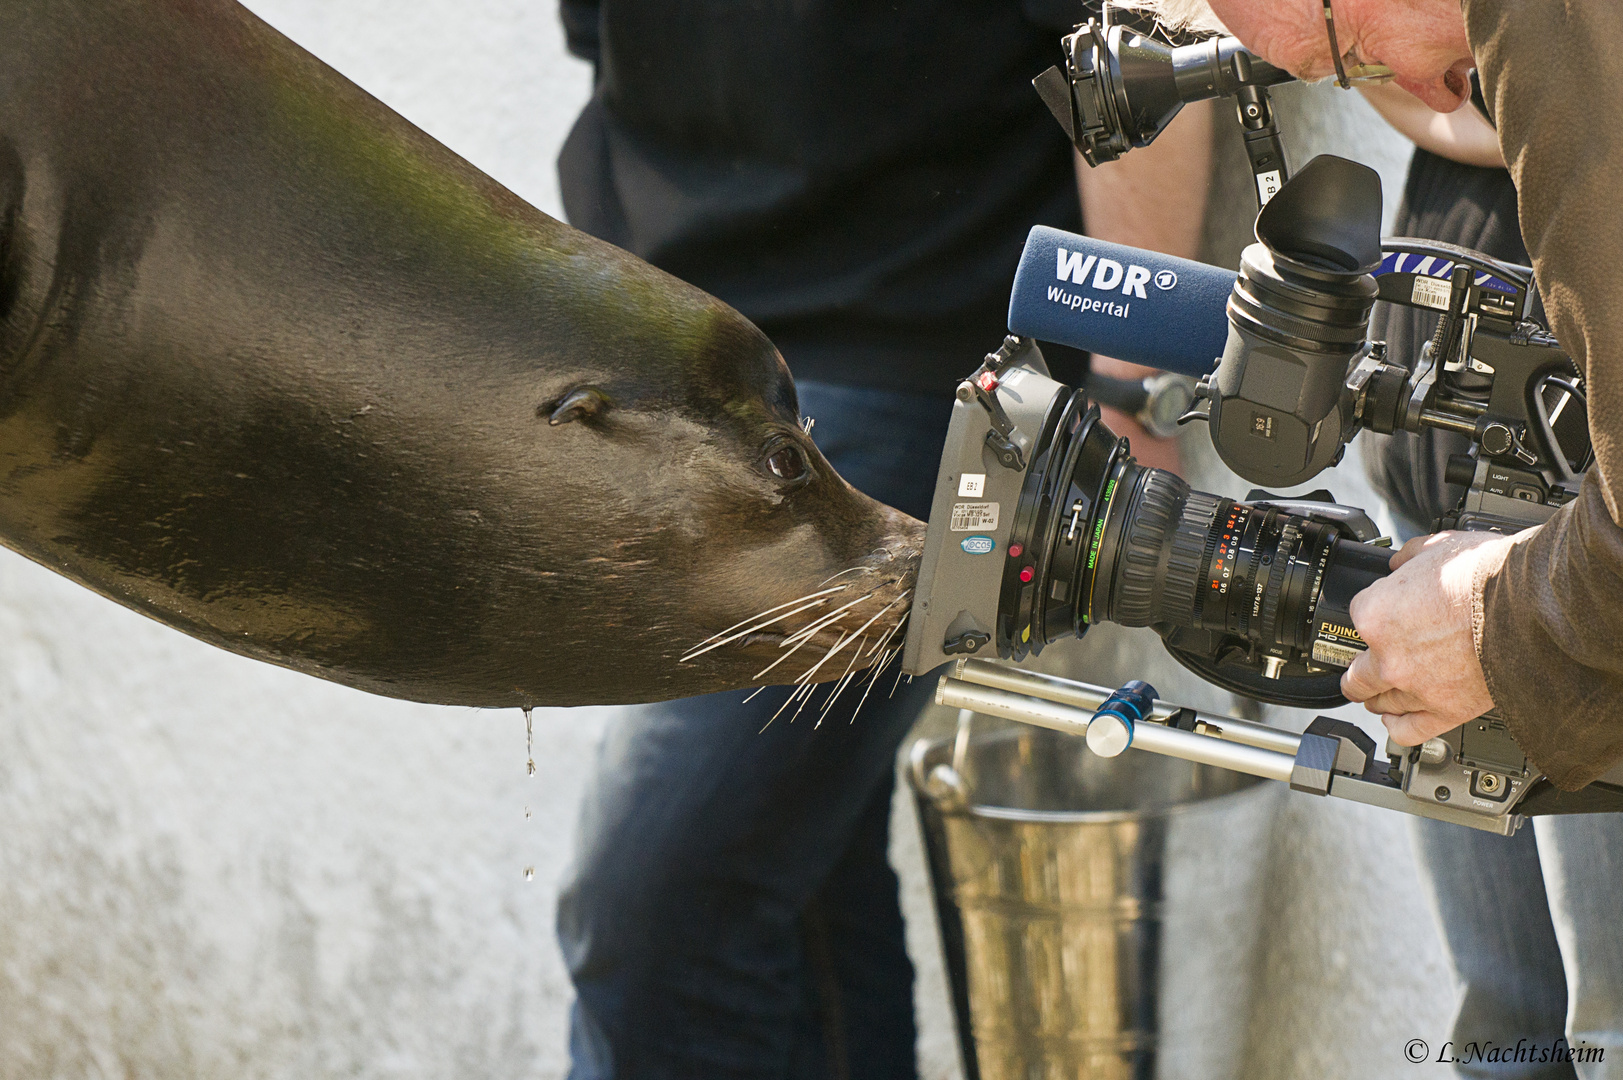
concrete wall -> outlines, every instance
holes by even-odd
[[[537,712],[535,779],[526,779],[523,723],[518,713],[441,709],[381,700],[218,652],[117,607],[7,552],[0,558],[0,1078],[561,1077],[568,988],[551,934],[553,894],[565,861],[580,779],[610,710]],[[1404,820],[1368,808],[1327,804],[1272,788],[1232,824],[1230,844],[1197,844],[1180,870],[1180,913],[1169,939],[1165,1074],[1183,1077],[1385,1076],[1394,1070],[1407,1037],[1439,1041],[1453,994],[1420,892]],[[558,213],[553,156],[587,90],[588,72],[563,54],[552,4],[496,0],[253,0],[254,10],[542,209]],[[950,1020],[910,806],[898,802],[894,858],[903,876],[920,978],[922,1072],[931,1080],[957,1075]],[[1051,664],[1098,681],[1146,673],[1192,704],[1225,704],[1224,699],[1166,664],[1142,634],[1094,634],[1084,648],[1048,655]],[[1355,101],[1292,107],[1292,149],[1353,143],[1395,177],[1404,153]],[[1248,194],[1241,176],[1217,201],[1242,222]],[[1236,230],[1213,225],[1212,256],[1232,263]],[[1196,466],[1206,483],[1235,488],[1209,461]]]

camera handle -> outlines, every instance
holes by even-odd
[[[1289,178],[1282,142],[1266,86],[1246,83],[1235,94],[1238,117],[1243,130],[1243,139],[1253,175],[1259,209],[1265,206]]]

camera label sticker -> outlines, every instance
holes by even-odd
[[[1272,170],[1255,175],[1259,198],[1259,202],[1264,205],[1283,187],[1280,170]]]
[[[1349,645],[1325,641],[1321,639],[1314,642],[1311,654],[1315,662],[1344,668],[1350,667],[1361,651]]]
[[[1367,646],[1355,628],[1326,620],[1320,620],[1316,639],[1313,644],[1311,655],[1316,662],[1330,664],[1341,667],[1349,667],[1359,654],[1366,650]]]
[[[948,531],[957,532],[992,531],[997,529],[999,517],[999,504],[995,502],[981,502],[977,503],[955,503],[952,510]]]
[[[1450,281],[1417,275],[1413,283],[1411,299],[1414,304],[1441,310],[1447,310],[1451,298],[1452,286]]]
[[[974,474],[966,473],[961,476],[957,494],[961,497],[976,497],[984,495],[986,474]]]
[[[981,535],[973,535],[962,540],[960,545],[963,551],[969,554],[979,555],[991,553],[995,548],[995,541],[992,537]]]

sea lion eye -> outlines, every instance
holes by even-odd
[[[555,402],[545,403],[538,408],[537,413],[548,417],[549,425],[554,426],[570,423],[578,419],[590,422],[601,416],[609,407],[611,403],[606,393],[596,386],[585,386],[573,390]]]
[[[766,459],[766,466],[774,476],[782,480],[791,481],[802,479],[810,470],[804,454],[797,445],[790,443],[781,446],[772,452]]]

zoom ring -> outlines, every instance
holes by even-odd
[[[1196,607],[1201,577],[1207,556],[1208,540],[1213,534],[1213,526],[1221,508],[1221,498],[1205,492],[1194,491],[1189,494],[1177,525],[1172,534],[1168,561],[1159,608],[1155,616],[1154,622],[1183,626],[1195,625],[1198,613]]]
[[[1153,618],[1156,586],[1162,550],[1190,492],[1188,485],[1177,475],[1163,470],[1147,469],[1136,500],[1129,507],[1130,518],[1116,568],[1111,619],[1121,625],[1132,627],[1148,626]]]

